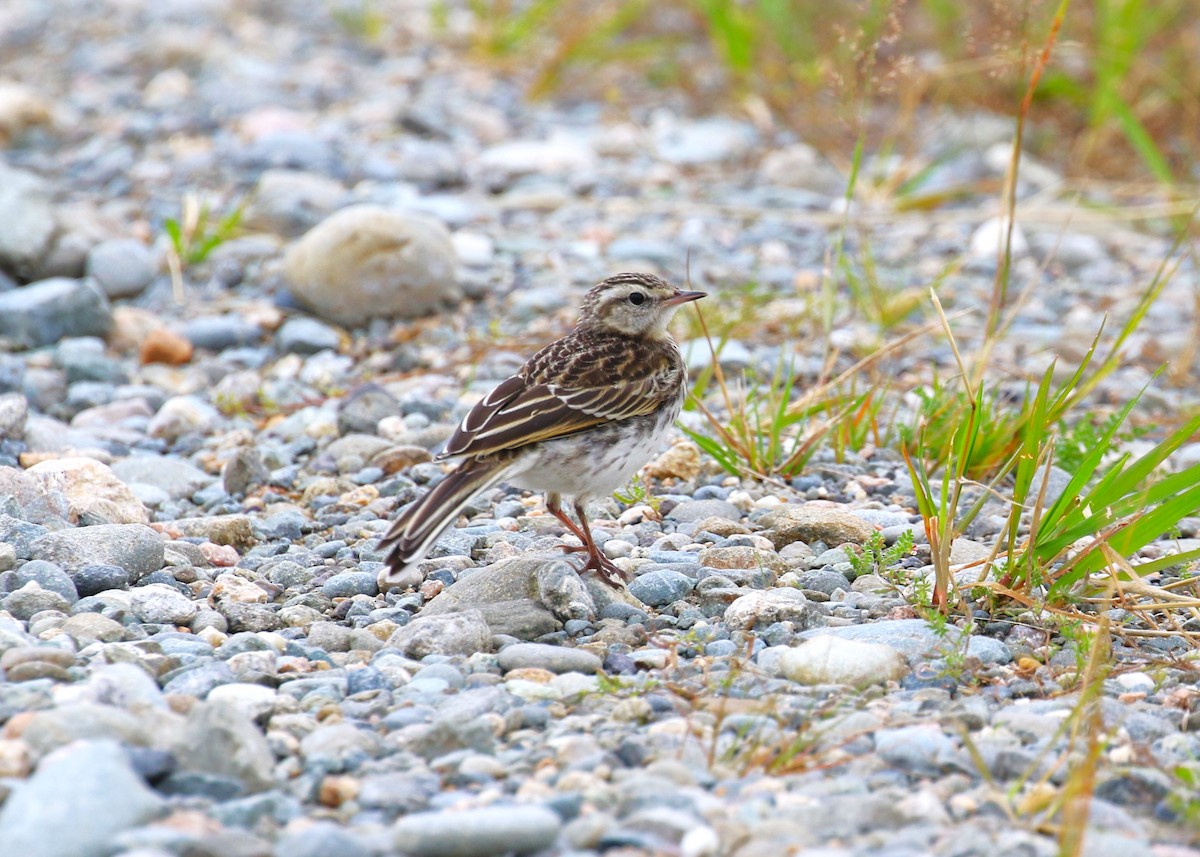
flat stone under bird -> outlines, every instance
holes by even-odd
[[[643,273],[622,273],[601,281],[586,294],[576,326],[568,334],[542,349],[474,406],[448,441],[438,460],[459,459],[457,466],[423,496],[402,511],[380,543],[388,552],[385,569],[379,575],[380,590],[386,592],[404,566],[419,561],[474,495],[500,482],[545,493],[547,510],[584,544],[562,548],[588,554],[583,568],[614,587],[622,586],[626,575],[602,553],[591,534],[585,507],[591,499],[611,495],[656,452],[678,416],[686,393],[687,372],[682,358],[666,327],[681,305],[705,296],[703,292],[680,290],[659,277]],[[563,510],[563,497],[571,497],[578,523]]]

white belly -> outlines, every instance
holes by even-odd
[[[664,441],[679,412],[678,406],[656,415],[645,416],[606,425],[561,439],[541,443],[518,463],[505,480],[520,487],[579,498],[602,497],[608,495],[625,484],[632,475],[652,458]]]

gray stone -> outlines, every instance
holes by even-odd
[[[15,392],[0,394],[0,438],[19,439],[24,437],[29,408],[27,399],[23,394]]]
[[[0,232],[0,268],[25,278],[34,276],[41,271],[45,256],[50,249],[58,227],[56,215],[52,205],[49,187],[39,176],[26,171],[12,168],[0,162],[0,222],[6,225]]]
[[[90,381],[115,384],[126,383],[129,379],[124,367],[121,362],[108,356],[102,339],[92,336],[84,336],[61,339],[54,350],[53,358],[55,365],[62,369],[69,385]]]
[[[341,335],[338,330],[318,320],[305,317],[294,317],[286,321],[275,333],[275,345],[282,353],[313,354],[325,350],[337,350],[341,343]]]
[[[518,643],[509,645],[500,650],[498,657],[500,667],[506,671],[515,669],[531,667],[545,669],[555,673],[578,672],[593,674],[602,668],[601,658],[590,651],[536,643]]]
[[[343,205],[347,196],[345,188],[335,180],[319,174],[287,169],[267,169],[259,178],[252,201],[245,213],[244,225],[290,238],[299,236],[316,225]]]
[[[0,292],[0,336],[8,337],[22,347],[32,348],[50,345],[68,336],[106,336],[112,324],[111,310],[106,297],[93,281],[64,278],[54,278],[37,282],[10,292]]]
[[[581,608],[585,610],[589,607],[564,589],[563,576],[578,578],[573,566],[558,555],[516,557],[462,574],[456,582],[423,607],[422,616],[429,616],[465,610],[478,610],[494,634],[505,634],[522,639],[532,639],[561,629],[561,619],[582,618],[575,614]],[[558,616],[555,609],[568,611],[570,615]],[[594,603],[595,592],[589,588]]]
[[[265,483],[269,478],[269,471],[263,459],[261,452],[255,448],[243,447],[235,452],[222,469],[222,485],[226,493],[236,496],[244,495],[250,488]]]
[[[201,702],[189,712],[184,732],[176,748],[176,756],[184,770],[232,778],[242,783],[248,792],[257,792],[271,788],[274,784],[273,772],[274,758],[264,735],[247,715],[235,705],[224,702]]]
[[[70,570],[69,576],[79,595],[85,597],[109,590],[118,589],[126,589],[130,581],[130,573],[120,566],[108,564],[89,564]]]
[[[435,774],[418,770],[411,770],[400,773],[389,773],[370,775],[362,778],[358,801],[364,808],[385,810],[389,812],[409,814],[426,809],[432,797],[437,794],[441,786],[441,778]]]
[[[284,260],[285,276],[296,299],[319,316],[341,324],[354,325],[382,317],[413,317],[431,313],[443,305],[457,303],[463,296],[456,277],[457,260],[448,231],[439,223],[372,205],[358,205],[340,210],[313,228],[287,250]]]
[[[858,688],[900,680],[908,671],[908,665],[902,655],[887,646],[847,640],[838,640],[828,636],[819,636],[782,654],[779,659],[779,670],[790,680],[809,685],[846,685]]]
[[[35,774],[26,782],[17,786],[0,811],[0,838],[6,853],[28,857],[100,857],[112,853],[110,846],[114,836],[122,831],[149,822],[164,811],[164,801],[146,786],[131,766],[125,752],[113,741],[89,741],[66,747],[43,760]]]
[[[164,543],[159,534],[149,527],[139,524],[109,524],[51,532],[38,538],[29,546],[32,558],[55,563],[69,573],[93,565],[121,566],[134,581],[162,568],[164,555]]]
[[[628,585],[629,593],[648,606],[662,607],[684,598],[695,586],[695,581],[686,574],[667,568],[659,568],[638,576]]]
[[[379,591],[375,574],[367,572],[345,572],[331,576],[322,586],[322,594],[329,598],[346,597],[351,597],[355,595],[362,595],[375,596]]]
[[[262,338],[263,332],[259,325],[236,315],[227,314],[215,316],[203,316],[188,320],[179,332],[197,348],[213,351],[222,351],[229,348],[254,344]]]
[[[393,417],[401,413],[401,406],[398,400],[382,386],[374,383],[359,385],[338,403],[337,414],[338,431],[343,435],[358,433],[373,435],[377,430],[379,422],[386,417]]]
[[[126,483],[137,483],[154,486],[165,492],[173,499],[188,498],[197,491],[211,484],[215,478],[185,460],[172,456],[138,455],[119,460],[110,467],[115,475]]]
[[[301,739],[300,752],[308,763],[330,771],[355,769],[364,761],[376,756],[379,751],[379,743],[374,733],[343,722],[320,726]]]
[[[94,279],[109,298],[126,298],[140,294],[153,281],[158,268],[154,255],[142,242],[131,239],[114,239],[100,242],[89,250],[86,263],[86,274]]]
[[[359,840],[350,829],[329,821],[317,821],[300,829],[285,831],[276,843],[274,854],[278,857],[373,857],[377,852]]]
[[[529,805],[514,805],[408,815],[397,822],[393,829],[394,848],[414,857],[491,857],[504,853],[524,854],[539,851],[552,845],[561,827],[560,817],[550,809]]]
[[[850,591],[852,585],[845,575],[831,569],[816,569],[803,573],[800,577],[798,583],[800,588],[831,594],[839,588],[845,591]]]
[[[70,605],[64,597],[56,592],[44,589],[35,581],[31,580],[19,589],[5,596],[0,605],[15,618],[26,621],[35,614],[45,610],[52,610],[64,613],[70,609]]]
[[[36,759],[58,748],[80,741],[107,739],[131,745],[147,745],[149,737],[146,733],[146,724],[131,712],[113,706],[89,702],[79,702],[33,713],[23,730],[21,738],[28,746]]]
[[[407,625],[396,630],[389,639],[387,645],[399,650],[407,656],[418,660],[429,654],[456,655],[469,655],[490,650],[491,631],[480,610],[467,609],[461,612],[430,615],[424,612]]]
[[[24,564],[18,569],[10,573],[0,574],[0,592],[13,592],[32,581],[38,583],[43,589],[52,591],[60,595],[70,604],[74,604],[79,596],[76,586],[64,570],[55,564],[42,561],[34,560]]]
[[[937,776],[955,769],[963,769],[967,767],[961,753],[951,738],[944,734],[939,726],[931,724],[877,730],[874,735],[876,753],[885,761],[907,772],[925,776]]]
[[[199,610],[198,605],[177,590],[165,584],[152,584],[135,588],[131,593],[132,610],[141,621],[156,624],[187,625]]]
[[[326,621],[319,621],[311,624],[307,629],[306,636],[308,644],[329,652],[345,652],[350,650],[350,641],[351,629],[338,623]]]
[[[282,623],[278,613],[267,604],[247,603],[231,601],[222,601],[217,606],[218,612],[226,619],[229,633],[270,631],[280,628]]]

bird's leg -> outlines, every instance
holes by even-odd
[[[588,555],[588,560],[580,571],[594,570],[603,582],[615,588],[622,588],[627,577],[625,573],[601,552],[592,535],[583,502],[578,498],[573,505],[581,526],[585,545]]]
[[[580,539],[585,544],[581,545],[573,545],[561,544],[557,546],[566,553],[577,553],[589,550],[588,545],[590,538],[585,529],[581,531],[579,527],[565,512],[561,506],[561,496],[556,493],[547,493],[546,498],[546,509],[565,526],[568,531]]]

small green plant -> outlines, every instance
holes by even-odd
[[[648,478],[643,474],[638,473],[623,489],[619,489],[613,493],[614,499],[628,507],[643,505],[648,506],[657,514],[661,505],[662,500],[651,492]]]
[[[182,201],[180,219],[167,218],[162,225],[169,238],[174,255],[184,267],[203,263],[216,248],[237,234],[245,208],[244,203],[240,203],[223,215],[216,216],[207,202],[201,201],[193,194],[187,194]]]
[[[883,574],[897,565],[913,552],[914,538],[911,531],[903,531],[892,546],[886,546],[882,533],[875,531],[859,549],[847,544],[846,549],[856,577],[868,574]]]
[[[183,282],[184,268],[203,263],[216,248],[237,234],[244,210],[244,203],[239,204],[224,215],[215,218],[207,202],[203,202],[194,194],[188,193],[182,200],[180,218],[166,218],[163,227],[170,243],[166,256],[171,276],[175,300],[179,303],[184,303]]]

